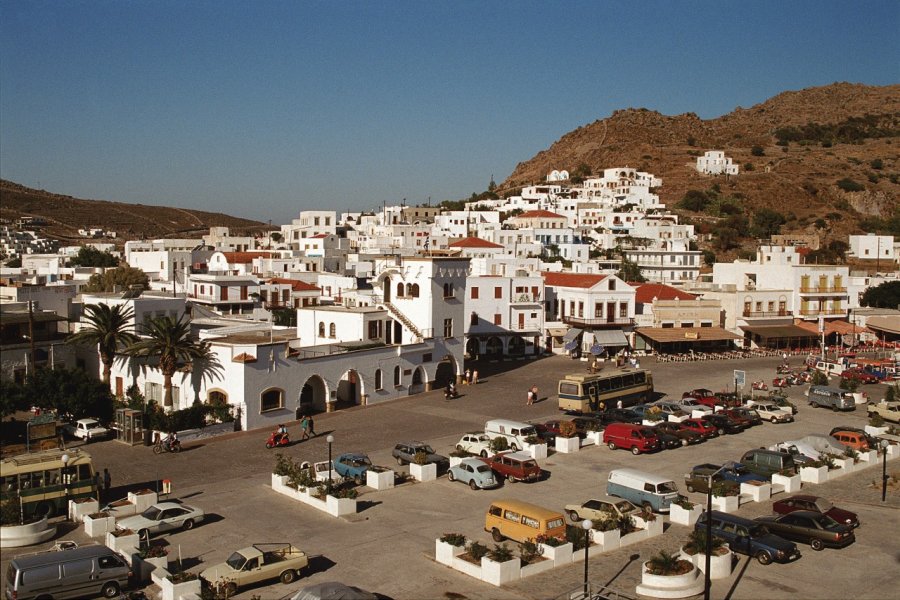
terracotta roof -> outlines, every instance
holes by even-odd
[[[249,363],[258,361],[256,357],[247,353],[242,353],[237,355],[232,358],[232,362],[243,363]]]
[[[274,254],[270,252],[222,252],[223,255],[229,264],[245,264],[249,263],[256,258],[271,258]]]
[[[290,285],[293,291],[321,291],[321,288],[309,283],[295,279],[281,278],[273,278],[268,280],[269,283],[278,284],[286,284]]]
[[[532,211],[525,212],[515,217],[520,219],[525,218],[538,218],[543,217],[548,218],[561,218],[565,219],[566,217],[550,211],[544,210],[534,210]]]
[[[683,300],[694,300],[695,296],[668,285],[656,283],[644,283],[635,285],[636,290],[635,301],[637,303],[648,304],[653,302],[654,298],[661,300],[672,300],[676,299]]]
[[[313,236],[312,235],[310,239],[319,239],[326,238],[330,235],[325,233],[324,233],[322,234],[318,234]]]
[[[664,343],[669,342],[694,342],[741,339],[741,336],[728,331],[720,327],[662,328],[642,327],[634,330],[640,335],[656,342]]]
[[[837,333],[842,335],[855,333],[859,334],[864,333],[873,333],[869,329],[843,321],[824,321],[824,328],[826,335]],[[795,325],[814,333],[819,334],[818,323],[809,321],[795,320]]]
[[[450,243],[448,247],[467,248],[497,248],[502,249],[504,246],[476,237],[467,237],[460,240]]]
[[[545,285],[560,287],[585,288],[590,288],[606,278],[606,275],[570,273],[541,272]]]

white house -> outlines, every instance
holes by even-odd
[[[483,356],[488,357],[537,355],[542,347],[541,339],[544,327],[544,315],[543,311],[544,285],[540,273],[512,276],[472,276],[468,278],[465,296],[466,332],[466,351],[469,356]]]
[[[717,150],[706,151],[703,157],[697,157],[696,162],[697,171],[703,174],[714,175],[724,174],[727,175],[737,175],[739,171],[738,165],[734,165],[731,158],[725,156],[723,151]]]
[[[854,257],[864,260],[881,260],[884,264],[885,268],[891,268],[890,263],[899,259],[895,253],[894,240],[894,236],[888,235],[878,235],[870,233],[865,235],[849,235],[849,254]]]

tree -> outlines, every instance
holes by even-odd
[[[107,384],[96,379],[80,369],[42,368],[29,375],[23,387],[26,395],[33,399],[32,403],[42,408],[53,409],[60,415],[67,415],[74,419],[92,417],[106,423],[113,419],[113,399]]]
[[[134,314],[131,307],[124,305],[88,304],[84,306],[85,318],[89,324],[67,339],[67,343],[97,346],[103,368],[103,381],[110,387],[111,368],[120,349],[138,341],[139,337],[130,331]]]
[[[207,355],[208,343],[195,341],[190,335],[190,323],[184,316],[178,320],[166,316],[150,320],[144,329],[144,338],[125,349],[124,354],[146,360],[149,366],[160,371],[164,378],[164,406],[169,407],[173,406],[172,378],[179,367],[190,363],[195,359],[202,359]]]
[[[711,201],[710,197],[705,192],[698,190],[688,190],[681,200],[676,203],[675,207],[680,209],[689,210],[695,212],[701,212],[708,206]]]
[[[737,230],[730,227],[717,227],[713,232],[716,239],[714,243],[717,248],[721,250],[728,250],[737,246],[740,238],[740,234]]]
[[[780,213],[771,209],[763,208],[755,213],[753,217],[753,224],[751,228],[751,233],[754,237],[761,238],[767,238],[780,232],[780,228],[786,221],[785,217]]]
[[[117,267],[119,263],[118,258],[108,252],[102,251],[91,246],[82,246],[76,256],[69,261],[73,266],[92,267]]]
[[[89,292],[112,292],[118,289],[122,290],[126,290],[135,285],[141,285],[146,290],[149,286],[149,277],[140,269],[127,266],[123,266],[118,268],[108,270],[101,274],[95,274],[90,277],[84,291]]]
[[[9,380],[0,381],[0,418],[4,419],[8,416],[20,410],[26,410],[31,406],[30,397],[25,390],[24,385],[15,383]]]
[[[874,287],[869,287],[864,293],[860,302],[862,306],[878,308],[888,308],[895,309],[900,308],[900,281],[886,282]]]
[[[751,149],[751,153],[752,155],[757,157],[761,157],[765,155],[764,149],[760,146],[758,145],[754,145]]]
[[[620,269],[615,275],[626,282],[633,282],[642,283],[647,281],[645,277],[642,274],[640,266],[638,264],[623,257]]]

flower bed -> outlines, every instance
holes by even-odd
[[[285,495],[336,517],[357,513],[357,501],[353,498],[339,498],[329,494],[323,499],[317,498],[310,488],[292,488],[287,482],[287,476],[281,476],[272,473],[272,489],[278,493]]]

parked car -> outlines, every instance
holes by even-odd
[[[499,479],[494,475],[494,471],[482,460],[470,457],[462,459],[459,464],[450,468],[448,472],[448,479],[451,481],[459,481],[468,485],[472,490],[496,488],[500,485]]]
[[[883,400],[879,402],[868,404],[867,408],[868,416],[872,417],[879,414],[884,420],[893,422],[900,423],[900,401],[887,401]]]
[[[782,423],[793,422],[794,418],[788,411],[777,406],[772,402],[766,401],[764,402],[758,402],[754,404],[753,409],[758,413],[759,417],[772,423]]]
[[[680,437],[676,436],[654,426],[649,426],[659,440],[661,449],[672,449],[679,448],[683,445]]]
[[[754,408],[746,407],[729,407],[724,410],[723,413],[730,418],[734,419],[739,423],[749,428],[755,426],[763,424],[761,416]]]
[[[839,375],[843,379],[853,380],[860,383],[867,384],[879,383],[880,379],[875,375],[862,369],[854,368],[845,370]]]
[[[776,562],[784,563],[799,559],[802,555],[795,544],[770,532],[763,524],[745,518],[713,510],[710,514],[702,513],[695,525],[695,530],[705,531],[707,527],[707,519],[711,519],[711,528],[712,534],[726,541],[733,552],[739,553],[755,557],[761,565],[767,565]]]
[[[720,403],[718,399],[713,391],[705,388],[696,388],[694,389],[683,393],[681,398],[692,398],[699,404],[705,405],[711,407],[711,408]]]
[[[580,437],[586,437],[586,433],[590,431],[601,431],[606,427],[602,420],[595,417],[591,414],[587,415],[582,415],[576,416],[571,419],[579,433]],[[585,436],[581,436],[581,432],[585,434]]]
[[[478,458],[489,466],[499,478],[503,478],[512,483],[519,481],[527,481],[532,482],[541,479],[543,472],[537,463],[528,452],[502,452],[487,458]]]
[[[758,517],[754,520],[763,525],[771,532],[786,539],[809,544],[813,550],[819,551],[826,547],[837,548],[842,548],[853,543],[855,539],[852,527],[838,522],[826,514],[809,511],[795,511],[788,514]]]
[[[290,584],[302,576],[303,572],[308,566],[308,557],[305,552],[288,543],[259,543],[233,552],[225,562],[213,565],[203,570],[199,575],[202,582],[212,590],[224,596],[231,597],[243,587],[275,579],[279,580],[284,584]]]
[[[681,398],[680,405],[682,410],[689,414],[693,414],[695,411],[704,414],[712,414],[715,412],[714,407],[701,403],[696,399],[691,397]]]
[[[786,410],[789,410],[792,415],[796,415],[798,412],[798,407],[784,396],[779,394],[770,394],[767,400],[773,402],[777,406]],[[753,407],[753,402],[748,403],[748,407]]]
[[[366,473],[373,465],[367,454],[357,453],[345,453],[340,455],[333,461],[334,465],[334,469],[342,478],[354,480],[358,484],[364,483],[366,477]]]
[[[701,419],[713,425],[716,429],[719,435],[730,434],[735,434],[743,432],[746,428],[745,426],[740,424],[735,420],[722,413],[714,413],[716,414],[704,415]]]
[[[706,439],[719,436],[717,428],[710,423],[699,418],[692,418],[681,422],[682,425],[688,429],[696,432],[701,435]]]
[[[203,521],[205,515],[202,509],[173,501],[155,503],[139,514],[119,520],[115,525],[118,530],[129,529],[136,532],[141,539],[146,539],[153,534],[178,529],[190,530],[194,527],[195,523]]]
[[[832,502],[824,498],[812,495],[796,495],[774,502],[772,508],[775,513],[780,514],[787,514],[796,511],[811,511],[827,515],[836,521],[855,528],[860,525],[857,514],[853,512],[836,507]]]
[[[565,513],[574,524],[584,519],[589,519],[593,521],[617,521],[622,517],[639,515],[642,511],[630,501],[610,496],[605,496],[598,499],[592,499],[580,504],[569,504],[565,506]]]
[[[696,492],[707,493],[709,489],[709,480],[712,475],[713,486],[720,481],[733,482],[736,488],[742,482],[757,481],[769,482],[769,479],[751,472],[742,464],[729,461],[723,465],[718,465],[710,463],[706,463],[694,466],[690,473],[685,474],[685,486],[688,492]]]
[[[679,403],[667,401],[657,401],[650,406],[654,407],[663,414],[666,419],[671,415],[678,417],[688,416],[690,409]]]
[[[789,442],[779,442],[779,443],[769,446],[768,449],[791,455],[795,464],[801,467],[816,461],[817,459],[804,453],[795,443]],[[812,452],[810,448],[805,448],[808,452]],[[815,452],[815,456],[819,456],[819,452]]]
[[[680,438],[682,445],[696,444],[703,442],[705,438],[697,432],[683,426],[680,422],[664,421],[653,426],[655,429]]]
[[[456,449],[485,457],[489,456],[492,453],[491,448],[491,438],[483,432],[477,431],[464,434],[456,445]]]
[[[97,419],[89,418],[83,418],[68,424],[64,425],[64,432],[69,436],[89,442],[99,439],[104,439],[110,437],[111,431],[103,426]]]
[[[623,408],[621,409],[613,407],[614,408],[608,408],[605,412],[609,423],[615,422],[640,424],[643,420],[642,416],[627,408]]]
[[[631,449],[632,454],[636,455],[661,449],[661,443],[653,428],[646,426],[629,423],[610,423],[604,431],[603,442],[612,450],[619,448]]]
[[[556,437],[560,435],[560,425],[568,420],[550,420],[543,423],[534,424],[534,426],[537,431],[539,437],[543,440],[549,443],[555,442]],[[584,429],[573,423],[575,426],[576,435],[581,439],[586,438],[586,433]]]
[[[864,429],[851,426],[841,425],[833,428],[829,433],[833,438],[835,433],[841,431],[857,433],[864,437],[870,448],[876,448],[879,442],[877,438],[867,433]]]
[[[752,472],[767,478],[774,474],[779,473],[793,475],[797,473],[797,466],[793,459],[792,455],[778,451],[769,450],[762,448],[746,451],[739,462]]]
[[[868,451],[870,447],[865,435],[854,431],[848,431],[839,429],[832,431],[831,436],[837,440],[841,444],[850,449],[857,451]]]
[[[424,455],[424,464],[436,464],[438,473],[445,472],[449,467],[449,459],[445,456],[436,453],[431,446],[420,441],[407,441],[396,444],[392,452],[392,456],[396,459],[399,465],[403,465],[418,462],[417,456]]]

